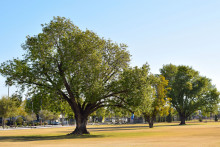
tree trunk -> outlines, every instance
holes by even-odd
[[[149,128],[153,128],[153,121],[152,121],[150,122],[149,123]]]
[[[75,116],[76,120],[76,126],[75,130],[71,133],[68,135],[74,134],[72,135],[76,135],[91,134],[87,131],[86,124],[87,126],[88,117],[79,116],[79,114],[77,118],[77,116]]]
[[[185,123],[186,117],[182,115],[180,115],[180,121],[181,121],[179,125],[185,125]]]
[[[218,115],[215,115],[215,122],[219,121],[218,120]]]
[[[16,118],[14,116],[13,121],[13,125],[15,129],[16,127]]]
[[[61,113],[62,115],[62,121],[61,125],[64,126],[64,120],[63,113]]]
[[[2,126],[4,130],[5,128],[5,121],[3,116],[2,118]]]
[[[155,117],[146,116],[146,119],[149,125],[149,128],[153,128],[154,118]]]

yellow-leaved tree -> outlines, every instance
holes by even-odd
[[[171,98],[169,98],[167,97],[167,93],[170,88],[168,86],[168,80],[166,80],[164,76],[160,75],[150,75],[149,78],[151,82],[151,86],[148,90],[148,96],[143,100],[142,105],[139,106],[138,111],[144,116],[145,120],[149,123],[149,127],[152,128],[153,128],[153,124],[155,119],[157,115],[162,115],[160,116],[168,115],[169,111]]]

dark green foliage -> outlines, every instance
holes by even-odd
[[[167,123],[168,122],[172,122],[173,121],[173,117],[170,111],[167,117],[166,118]]]
[[[219,121],[218,120],[218,115],[215,115],[215,122]]]
[[[16,93],[14,94],[10,97],[11,100],[15,102],[16,107],[19,107],[21,105],[22,101],[22,96]]]
[[[219,101],[219,93],[215,87],[211,84],[211,80],[205,77],[199,75],[199,72],[187,66],[177,66],[170,64],[169,65],[165,65],[161,70],[161,74],[164,75],[167,80],[169,80],[169,87],[171,87],[171,89],[168,94],[168,96],[172,98],[171,103],[172,101],[172,105],[176,110],[179,113],[181,122],[180,124],[185,124],[185,121],[187,117],[188,117],[196,111],[200,109],[200,110],[205,108],[209,111],[213,111],[213,108],[215,108]]]
[[[16,121],[17,125],[22,125],[23,123],[23,118],[22,117],[18,117]]]
[[[0,100],[0,117],[2,117],[2,125],[4,129],[6,123],[4,122],[6,121],[5,118],[12,117],[14,117],[16,115],[17,109],[16,102],[7,97],[2,97]]]
[[[203,120],[202,116],[199,116],[199,122],[202,122]]]
[[[132,74],[137,74],[137,70],[131,69],[125,74],[121,74],[128,66],[130,59],[130,55],[126,49],[128,47],[124,44],[118,44],[100,37],[93,32],[88,30],[82,31],[69,20],[62,17],[55,17],[48,24],[42,25],[42,32],[34,36],[27,36],[27,40],[22,46],[25,52],[23,59],[14,59],[1,64],[0,73],[7,78],[6,83],[11,83],[11,85],[19,85],[24,91],[24,87],[27,87],[31,98],[31,96],[43,91],[50,95],[56,95],[55,97],[51,96],[50,97],[54,102],[58,98],[62,98],[71,108],[74,113],[76,121],[76,129],[74,134],[84,134],[88,133],[85,126],[89,115],[98,109],[109,105],[113,106],[124,107],[125,104],[137,104],[140,102],[132,99],[140,98],[137,93],[141,93],[137,89],[143,84],[138,82],[144,80],[139,78],[142,74],[140,71],[137,76]],[[38,103],[41,101],[38,95]],[[38,107],[33,111],[37,111]],[[128,78],[128,81],[123,80]]]

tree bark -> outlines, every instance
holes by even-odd
[[[180,115],[180,121],[181,121],[179,125],[185,125],[185,123],[186,117],[184,115]]]
[[[64,120],[63,113],[61,113],[62,115],[62,121],[61,125],[64,126]]]
[[[149,124],[149,128],[153,128],[153,121],[150,121]]]
[[[88,130],[87,132],[86,124],[87,126],[88,116],[82,116],[81,114],[79,115],[78,113],[78,116],[75,116],[76,120],[76,127],[74,131],[71,133],[67,135],[77,135],[90,134]]]
[[[2,126],[4,130],[5,128],[5,120],[3,116],[2,118]]]
[[[13,125],[15,129],[16,127],[16,117],[14,117],[13,120]]]
[[[149,125],[149,128],[153,128],[154,118],[155,117],[146,116],[146,119]]]

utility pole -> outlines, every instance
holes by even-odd
[[[8,99],[9,97],[9,84],[8,86]]]
[[[33,100],[31,100],[32,104],[32,112],[31,116],[33,117],[34,113],[33,115]],[[34,119],[32,122],[32,126],[34,126]]]
[[[41,112],[42,110],[42,93],[41,95]],[[40,124],[42,127],[42,118],[40,116]]]

